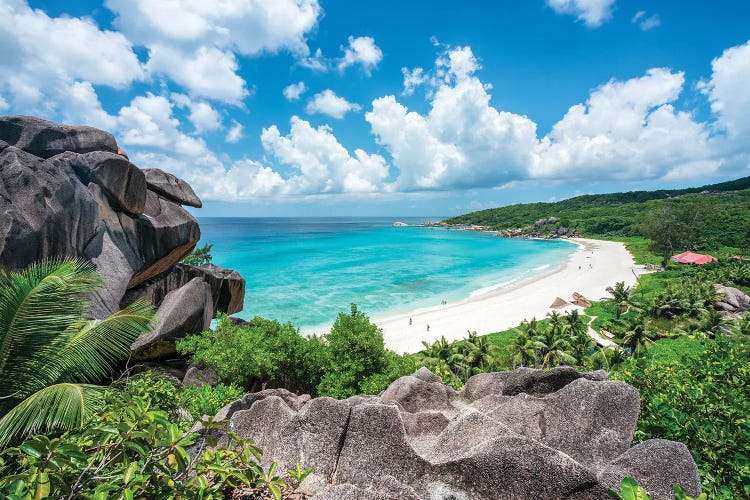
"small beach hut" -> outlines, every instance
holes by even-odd
[[[554,302],[550,305],[550,308],[557,309],[564,308],[572,304],[559,297],[557,297]]]
[[[687,251],[673,256],[672,255],[671,260],[677,263],[688,264],[693,264],[702,265],[719,260],[711,255],[694,253],[689,251]]]

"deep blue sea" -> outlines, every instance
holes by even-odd
[[[441,300],[453,301],[494,290],[517,281],[554,268],[576,249],[576,245],[563,241],[507,240],[488,233],[421,227],[392,227],[394,220],[418,223],[437,218],[199,218],[202,234],[200,244],[211,243],[214,264],[239,271],[248,283],[244,310],[239,316],[249,319],[256,315],[291,322],[302,328],[332,323],[339,311],[347,311],[354,302],[371,317],[405,312],[415,308],[440,304]]]

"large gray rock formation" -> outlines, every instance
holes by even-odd
[[[546,371],[527,369],[473,376],[460,393],[444,386],[436,375],[423,368],[412,375],[397,380],[379,396],[356,396],[343,401],[297,396],[279,388],[248,395],[222,409],[216,417],[229,421],[219,435],[219,445],[227,440],[224,433],[230,430],[251,439],[264,450],[264,465],[277,460],[281,471],[300,463],[315,469],[301,487],[319,500],[352,498],[499,499],[573,498],[578,499],[606,499],[608,487],[617,487],[623,476],[635,476],[652,494],[654,499],[672,499],[672,484],[679,483],[693,496],[701,491],[697,467],[683,444],[660,440],[647,441],[630,448],[639,412],[639,391],[623,382],[607,380],[605,372],[583,373],[564,367]]]
[[[202,331],[217,311],[231,314],[242,310],[245,282],[236,272],[213,266],[198,268],[176,265],[193,250],[200,237],[198,222],[180,205],[200,206],[201,202],[187,183],[158,169],[141,170],[127,159],[111,134],[90,127],[62,125],[32,117],[12,116],[0,119],[0,269],[19,270],[45,257],[76,256],[91,260],[105,279],[105,286],[92,294],[89,316],[103,318],[138,299],[149,300],[158,310],[159,323],[156,332],[162,340]],[[170,292],[180,289],[180,303],[162,304]],[[169,349],[144,349],[141,344],[139,352],[166,353]],[[188,286],[195,279],[202,283]]]

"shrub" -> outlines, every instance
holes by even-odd
[[[196,420],[206,415],[213,416],[223,407],[229,403],[239,399],[244,395],[244,391],[239,387],[232,385],[220,384],[213,386],[206,384],[198,386],[188,386],[183,388],[179,397],[180,405],[188,411]]]
[[[291,479],[289,488],[277,473],[275,463],[266,471],[260,467],[262,452],[251,442],[231,433],[229,446],[222,449],[193,450],[195,457],[189,454],[188,449],[196,444],[197,434],[184,435],[175,424],[169,421],[167,413],[153,408],[148,400],[119,396],[108,401],[109,411],[92,419],[82,431],[66,433],[59,437],[33,436],[17,447],[4,450],[0,455],[0,495],[10,498],[179,498],[226,498],[236,488],[265,499],[269,494],[279,500],[284,490],[291,492],[297,481]],[[289,475],[300,480],[311,471],[298,468]],[[218,428],[220,423],[206,421],[208,428]]]
[[[183,263],[195,266],[199,266],[212,263],[212,256],[210,252],[213,246],[210,244],[206,244],[202,246],[193,250],[188,256],[183,259]]]

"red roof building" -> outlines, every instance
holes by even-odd
[[[688,264],[696,264],[700,265],[705,264],[719,260],[711,255],[703,254],[699,254],[688,251],[676,255],[672,256],[671,260],[677,263]]]

